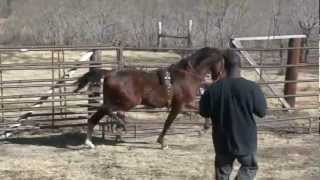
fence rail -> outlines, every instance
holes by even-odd
[[[184,48],[163,48],[143,47],[139,48],[131,47],[118,47],[116,46],[112,47],[103,45],[99,45],[89,46],[85,45],[83,46],[24,46],[16,47],[18,46],[12,47],[0,47],[0,51],[5,52],[17,51],[21,52],[34,51],[81,51],[94,50],[104,50],[106,51],[123,49],[125,51],[147,51],[158,52],[179,51],[193,51],[198,49],[202,47]],[[286,50],[299,49],[303,49],[316,50],[320,48],[316,47],[283,47],[281,48],[229,48],[238,51],[244,51],[242,50],[251,51],[275,51]]]
[[[89,113],[94,112],[94,108],[97,107],[102,99],[100,96],[92,96],[91,92],[72,93],[73,83],[77,77],[91,68],[103,68],[114,69],[129,68],[152,69],[161,68],[169,66],[172,62],[152,62],[146,65],[145,62],[126,62],[127,55],[123,52],[130,51],[170,52],[181,52],[190,53],[197,48],[139,48],[117,47],[93,46],[62,46],[58,47],[42,46],[29,46],[27,47],[12,47],[0,48],[0,132],[4,130],[8,131],[11,128],[5,127],[17,123],[25,124],[37,122],[40,128],[52,128],[82,126],[84,125]],[[268,113],[272,115],[276,112],[280,113],[282,118],[267,118],[261,123],[278,123],[295,121],[301,119],[307,119],[308,127],[319,119],[318,115],[312,115],[306,116],[304,112],[296,117],[287,112],[292,110],[297,111],[297,114],[310,110],[314,111],[319,110],[319,102],[316,100],[319,95],[319,88],[315,91],[293,94],[287,94],[265,95],[269,100],[283,98],[309,98],[312,102],[304,106],[283,108],[275,106],[268,109]],[[245,65],[241,67],[245,71],[256,69],[262,69],[266,71],[275,69],[298,68],[316,71],[320,64],[307,63],[291,65],[287,65],[279,63],[269,63],[260,61],[261,63],[254,66]],[[39,51],[50,54],[45,60],[43,59],[39,62],[12,62],[7,60],[8,53],[11,54],[29,53],[35,51]],[[273,80],[257,81],[262,86],[266,85],[270,86],[292,83],[302,84],[307,83],[314,85],[319,83],[319,77],[312,77],[304,78],[299,76],[298,80]],[[297,47],[289,48],[271,48],[267,49],[259,48],[240,48],[232,50],[238,51],[259,52],[260,56],[256,58],[261,59],[261,53],[268,53],[278,51],[285,51],[297,49]],[[95,52],[78,61],[67,61],[66,51],[77,52]],[[115,57],[108,57],[108,60],[101,59],[98,61],[95,59],[88,60],[97,54],[96,53],[102,51],[116,51]],[[159,113],[168,112],[168,109],[163,108],[153,109],[135,108],[129,112],[138,112]],[[186,121],[181,122],[177,122],[176,125],[202,125],[202,122]],[[144,122],[135,121],[136,124],[132,124],[136,131],[139,131],[136,125],[140,124],[160,124],[164,123],[152,121],[148,122]],[[319,49],[317,47],[298,47],[298,49],[307,50]],[[184,113],[198,113],[193,110],[185,110]],[[43,75],[38,77],[33,75],[41,71]],[[108,122],[102,122],[102,127],[107,126]],[[77,71],[82,71],[77,75],[71,75]],[[24,75],[25,71],[31,72]],[[30,125],[25,127],[30,130]],[[19,130],[24,129],[20,126]]]

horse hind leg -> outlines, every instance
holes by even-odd
[[[125,124],[125,120],[121,117],[123,116],[115,115],[110,108],[106,105],[102,105],[98,110],[98,111],[91,116],[88,120],[88,124],[87,135],[85,142],[85,143],[88,147],[93,148],[95,147],[93,143],[92,142],[92,138],[93,130],[95,126],[99,121],[102,118],[106,115],[107,115],[113,119],[117,120],[116,121],[116,129],[117,135],[116,140],[121,140],[121,131],[119,131],[120,127],[126,131]]]
[[[115,127],[116,133],[115,141],[117,142],[121,142],[123,141],[122,138],[122,131],[126,131],[126,125],[125,116],[119,112],[115,113],[115,114],[111,112],[107,114],[111,117],[111,118],[116,120],[115,125],[114,123]]]
[[[104,107],[100,107],[97,112],[96,112],[88,119],[88,123],[87,136],[85,141],[85,145],[86,145],[90,148],[95,148],[95,146],[92,142],[92,136],[93,130],[95,126],[99,121],[106,113],[104,109]]]

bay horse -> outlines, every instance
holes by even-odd
[[[85,144],[91,148],[95,147],[91,140],[94,127],[103,116],[107,115],[118,120],[123,125],[126,123],[115,112],[124,111],[128,111],[138,105],[143,105],[150,108],[154,108],[169,107],[170,111],[165,122],[163,129],[156,142],[160,143],[162,148],[165,148],[164,137],[171,124],[180,112],[185,108],[197,108],[190,104],[196,97],[197,92],[206,75],[210,72],[213,79],[217,79],[224,69],[222,63],[224,60],[223,55],[220,49],[206,47],[198,50],[189,56],[166,68],[158,69],[149,72],[135,69],[113,70],[96,69],[85,74],[76,81],[77,88],[73,92],[77,92],[88,84],[104,78],[103,87],[103,104],[88,120],[88,126]]]

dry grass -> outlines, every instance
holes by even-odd
[[[54,134],[26,136],[1,142],[0,149],[1,154],[0,159],[0,178],[3,180],[15,180],[19,179],[23,180],[40,179],[66,179],[70,180],[83,179],[115,179],[119,180],[130,179],[147,179],[180,180],[178,179],[201,180],[212,179],[213,173],[213,156],[214,156],[210,132],[200,137],[193,137],[186,135],[173,135],[167,137],[170,149],[166,150],[160,150],[159,145],[154,143],[156,137],[145,138],[136,140],[132,139],[126,143],[114,145],[110,141],[106,140],[94,139],[97,144],[97,148],[93,150],[85,149],[81,144],[84,138],[84,134],[72,133],[66,134]],[[318,135],[278,135],[270,133],[259,134],[259,147],[258,156],[260,168],[256,180],[283,179],[298,180],[302,179],[309,180],[319,178],[320,170],[320,139]],[[235,169],[239,168],[237,162]]]

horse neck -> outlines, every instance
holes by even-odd
[[[197,66],[195,67],[190,66],[190,71],[191,71],[196,74],[196,75],[202,79],[204,78],[209,71],[209,66],[206,64],[202,63]]]
[[[197,64],[197,63],[192,60],[194,59],[185,59],[183,60],[177,64],[170,66],[169,69],[180,69],[188,72],[193,74],[199,78],[203,79],[210,70],[209,67],[208,62],[204,61],[200,63]]]

